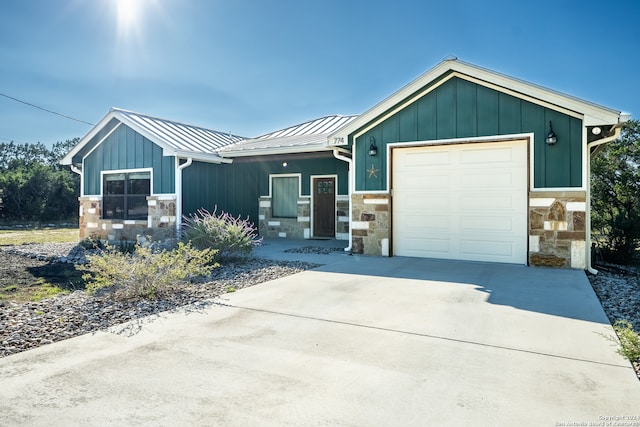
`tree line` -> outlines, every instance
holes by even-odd
[[[43,143],[32,144],[0,143],[0,221],[8,223],[19,222],[44,222],[66,220],[77,221],[79,202],[80,177],[65,166],[58,163],[70,149],[78,143],[79,137],[62,142],[57,142],[49,149]]]
[[[603,146],[592,158],[591,166],[592,170],[591,179],[592,230],[594,239],[602,250],[605,260],[622,264],[635,262],[639,260],[638,248],[640,241],[640,120],[629,120],[622,130],[620,138]]]

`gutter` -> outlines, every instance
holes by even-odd
[[[587,177],[588,181],[586,187],[586,222],[585,227],[587,231],[586,236],[586,250],[587,254],[586,259],[587,270],[592,274],[597,275],[599,270],[594,269],[591,263],[591,149],[617,139],[621,133],[621,129],[624,124],[629,119],[629,115],[621,115],[621,120],[614,127],[614,134],[610,136],[587,144]]]
[[[193,163],[193,157],[188,157],[186,162],[182,164],[179,163],[180,159],[176,156],[176,168],[175,187],[177,199],[176,202],[176,237],[179,239],[181,236],[182,212],[182,171]]]
[[[348,166],[348,192],[349,200],[348,198],[349,214],[349,241],[348,246],[343,250],[346,252],[350,252],[352,249],[352,240],[353,242],[352,233],[352,188],[354,181],[352,176],[354,172],[352,167],[353,163],[352,159],[341,154],[340,153],[341,149],[337,148],[333,148],[332,152],[334,157],[339,160],[347,162]]]

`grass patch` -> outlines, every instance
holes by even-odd
[[[46,298],[50,298],[62,294],[68,294],[69,290],[64,289],[60,287],[47,283],[43,280],[35,285],[37,288],[34,292],[30,293],[29,298],[30,301],[39,301]]]
[[[37,229],[13,230],[0,230],[0,246],[5,246],[29,244],[56,243],[74,243],[78,242],[79,232],[78,228],[35,228]]]

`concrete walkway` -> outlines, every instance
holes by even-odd
[[[259,250],[261,256],[322,262],[325,266],[223,296],[216,305],[204,310],[168,314],[149,322],[140,333],[130,337],[104,332],[71,339],[0,360],[0,425],[195,425],[228,426],[335,425],[345,426],[515,425],[550,426],[607,423],[606,417],[639,416],[640,384],[631,367],[604,336],[611,333],[606,317],[583,272],[508,265],[401,258],[373,258],[334,253],[327,255],[286,253],[292,242],[273,241]],[[303,246],[336,245],[334,241],[304,241]]]

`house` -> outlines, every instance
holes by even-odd
[[[94,235],[111,240],[135,240],[137,236],[150,236],[154,239],[174,238],[184,216],[194,214],[200,209],[224,211],[236,216],[247,217],[258,226],[262,236],[273,237],[308,238],[312,237],[348,239],[348,164],[334,156],[334,149],[326,146],[327,135],[354,120],[356,116],[326,116],[251,139],[145,115],[113,107],[109,112],[61,161],[81,175],[80,216],[80,239]]]
[[[152,234],[156,238],[172,237],[179,228],[179,218],[202,207],[250,217],[264,237],[333,238],[348,240],[348,251],[370,255],[393,255],[497,262],[587,269],[590,257],[589,162],[593,148],[616,138],[629,115],[454,59],[444,61],[359,116],[327,116],[250,139],[113,108],[62,161],[82,175],[81,238],[99,232],[112,239],[132,238],[139,234]]]
[[[182,215],[182,182],[183,170],[193,164],[222,164],[229,161],[216,154],[218,149],[242,140],[242,137],[144,115],[121,109],[113,108],[108,113],[60,162],[64,165],[70,165],[73,171],[81,175],[80,213],[80,239],[95,235],[112,240],[134,240],[139,235],[150,235],[155,239],[164,239],[174,237]]]
[[[357,253],[501,262],[543,266],[588,268],[590,245],[589,172],[590,156],[594,147],[617,138],[628,115],[454,59],[442,62],[329,136],[328,145],[351,151],[352,166],[351,218],[352,250]]]

